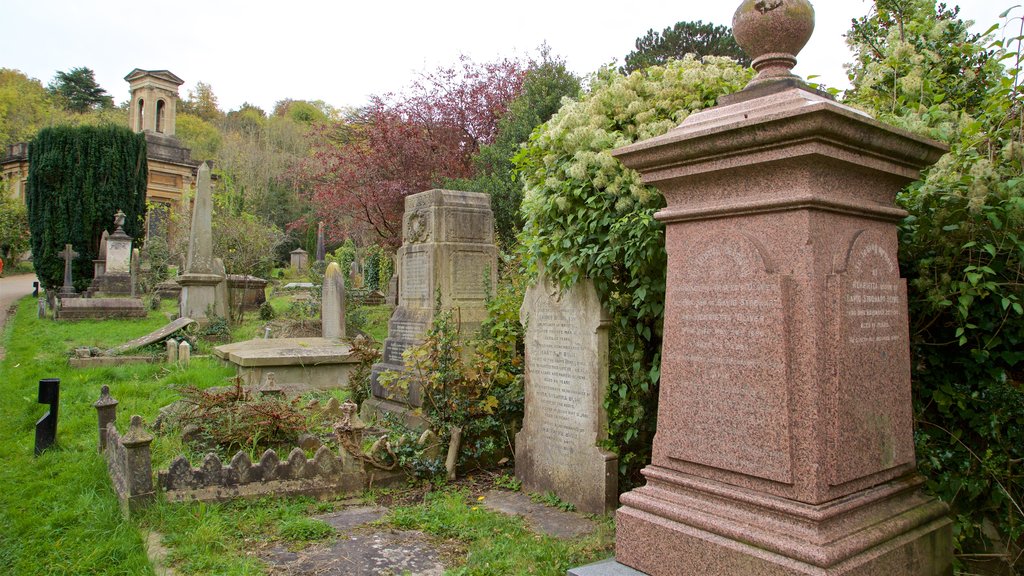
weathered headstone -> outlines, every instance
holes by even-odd
[[[104,229],[100,240],[97,259],[94,260],[94,278],[99,278],[104,274],[106,269],[105,266],[107,255],[107,243],[109,236],[109,232]]]
[[[316,253],[316,262],[324,262],[326,254],[324,226],[323,221],[318,223]]]
[[[110,349],[102,353],[106,356],[114,356],[138,348],[159,342],[167,338],[176,332],[196,322],[189,318],[178,318],[161,328],[141,337],[132,340],[128,342]]]
[[[38,403],[49,405],[49,410],[37,422],[35,428],[35,455],[39,456],[43,451],[53,445],[56,439],[58,415],[60,379],[41,379],[38,384]]]
[[[322,330],[322,337],[328,339],[342,339],[346,338],[345,313],[345,295],[344,278],[337,262],[331,262],[326,268],[323,281],[321,310]]]
[[[76,291],[73,285],[72,270],[72,260],[80,255],[74,251],[71,244],[66,244],[64,249],[60,255],[64,261],[64,274],[63,285],[59,292],[59,296],[74,296]]]
[[[386,304],[397,307],[399,298],[399,283],[400,281],[397,269],[392,275],[389,281],[386,299]]]
[[[178,360],[178,341],[172,338],[168,338],[165,342],[167,361],[168,364],[176,364]]]
[[[185,272],[176,279],[181,286],[179,316],[190,318],[204,324],[210,321],[209,314],[227,318],[227,291],[222,263],[219,267],[213,255],[212,224],[212,196],[209,165],[204,163],[199,169],[196,196],[193,210],[188,255]]]
[[[607,418],[602,404],[608,384],[608,329],[610,321],[591,282],[584,279],[565,291],[550,283],[542,273],[537,282],[528,288],[519,316],[526,329],[525,411],[522,430],[516,435],[515,473],[527,491],[544,493],[551,491],[583,512],[601,514],[614,510],[617,504],[618,459],[615,454],[598,447],[597,443],[607,437]]]
[[[302,273],[308,270],[309,262],[309,254],[301,248],[298,248],[290,252],[290,266],[294,273]]]
[[[497,250],[493,238],[493,218],[487,194],[436,189],[406,197],[403,221],[403,244],[398,253],[401,274],[400,301],[389,322],[388,337],[385,342],[382,361],[373,367],[371,376],[373,397],[363,403],[367,415],[381,411],[405,414],[409,406],[417,407],[422,404],[420,389],[414,384],[407,390],[387,390],[378,381],[378,375],[385,370],[400,371],[404,369],[402,354],[408,348],[419,343],[429,327],[439,303],[442,308],[457,308],[463,334],[474,334],[486,316],[485,297],[489,290],[493,294],[496,286]]]
[[[667,206],[656,215],[666,225],[667,281],[659,406],[651,465],[642,470],[648,484],[623,495],[617,515],[616,560],[652,576],[701,575],[952,575],[952,538],[946,505],[922,493],[914,455],[906,292],[897,263],[897,225],[907,213],[894,205],[894,194],[945,153],[942,145],[889,127],[810,88],[789,72],[813,27],[813,10],[805,0],[745,1],[732,23],[738,41],[752,57],[758,75],[744,91],[721,98],[718,106],[693,114],[668,134],[616,150],[614,155],[663,192]]]

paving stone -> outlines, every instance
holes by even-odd
[[[571,539],[588,534],[596,530],[597,526],[595,522],[576,512],[567,512],[535,502],[525,493],[500,490],[492,490],[484,494],[484,500],[480,503],[489,509],[511,515],[522,516],[533,530],[551,536],[562,539]]]
[[[445,568],[440,559],[440,553],[423,533],[416,531],[380,531],[344,537],[329,545],[314,546],[298,552],[291,552],[281,545],[271,548],[265,557],[270,565],[270,573],[297,576],[370,576],[393,575],[442,576]]]
[[[370,523],[379,519],[387,512],[386,508],[378,506],[357,506],[355,507],[349,507],[339,511],[324,515],[316,516],[316,518],[329,524],[340,532],[345,532],[355,527]]]

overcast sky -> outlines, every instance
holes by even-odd
[[[4,26],[0,38],[0,67],[14,68],[48,85],[56,71],[84,66],[95,70],[98,82],[120,103],[128,99],[128,88],[123,79],[133,68],[168,69],[186,81],[180,92],[183,99],[198,80],[210,84],[223,110],[235,109],[247,101],[270,111],[276,101],[286,98],[325,101],[337,107],[364,105],[370,95],[400,90],[422,72],[453,63],[463,53],[478,61],[533,54],[544,41],[578,74],[588,74],[607,62],[621,62],[634,47],[635,39],[652,27],[659,31],[679,21],[701,21],[729,25],[740,0],[629,0],[625,2],[537,0],[517,0],[504,3],[462,0],[413,1],[385,0],[328,1],[198,0],[153,1],[145,0],[13,0],[3,3]],[[828,85],[843,88],[848,86],[842,65],[851,59],[843,38],[852,18],[866,14],[872,3],[866,0],[815,0],[816,30],[795,71],[804,76],[815,74]],[[1016,3],[1011,0],[961,0],[961,17],[977,21],[977,32],[998,21],[999,14]]]

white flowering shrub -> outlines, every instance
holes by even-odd
[[[649,458],[656,414],[665,285],[664,227],[652,217],[665,203],[657,189],[642,184],[638,173],[621,165],[611,154],[612,149],[669,132],[693,111],[714,105],[719,96],[742,89],[754,73],[723,57],[688,58],[625,75],[608,68],[592,77],[589,91],[578,101],[566,100],[559,112],[537,130],[514,161],[524,189],[523,213],[527,222],[520,237],[527,265],[545,267],[546,273],[568,287],[582,277],[591,278],[614,321],[610,341],[610,386],[606,402],[609,418],[609,447],[619,453],[622,487],[628,487]]]
[[[848,37],[858,60],[849,70],[854,87],[845,99],[883,120],[950,144],[951,151],[897,198],[910,215],[901,226],[900,266],[908,282],[918,463],[931,491],[950,504],[956,524],[954,533],[957,552],[967,558],[979,553],[993,559],[1003,553],[1006,564],[1024,565],[1024,359],[1024,151],[1021,118],[1024,111],[1018,70],[1004,70],[999,61],[1020,65],[1020,38],[998,41],[970,33],[955,11],[926,0],[878,0],[872,14],[856,22]],[[1006,29],[1021,29],[1019,18]]]

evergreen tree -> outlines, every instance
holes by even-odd
[[[144,236],[145,197],[147,185],[146,142],[143,134],[135,134],[126,128],[114,126],[46,127],[29,145],[29,175],[27,185],[27,201],[32,252],[37,275],[47,289],[62,286],[64,264],[59,254],[66,244],[71,244],[79,256],[74,260],[73,271],[76,287],[80,289],[88,285],[92,276],[92,260],[97,257],[100,238],[104,229],[113,232],[113,216],[118,209],[127,214],[123,230],[138,241]]]
[[[735,41],[729,27],[699,21],[693,22],[679,22],[659,33],[650,28],[644,37],[637,38],[635,45],[637,49],[626,56],[622,72],[627,74],[646,67],[665,64],[669,59],[681,59],[687,54],[694,54],[698,59],[705,56],[723,56],[732,58],[744,66],[750,66],[750,59]]]
[[[77,67],[66,72],[58,71],[54,80],[48,87],[49,92],[63,101],[66,109],[74,112],[83,113],[92,109],[109,107],[113,107],[113,99],[105,90],[100,87],[95,79],[94,71],[85,67]]]

